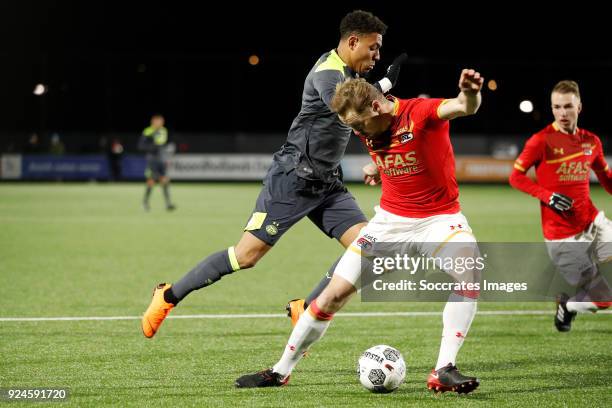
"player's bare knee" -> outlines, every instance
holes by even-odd
[[[259,258],[255,256],[252,254],[246,254],[242,256],[237,255],[237,259],[241,270],[242,269],[248,269],[254,267],[257,263],[259,259]]]
[[[249,247],[245,248],[237,247],[235,249],[236,256],[240,269],[246,269],[254,267],[267,251],[261,249],[257,247]]]
[[[241,269],[247,269],[255,266],[256,264],[272,247],[253,235],[247,232],[245,232],[238,243],[235,245],[234,249],[237,261]]]
[[[342,245],[346,248],[356,239],[360,232],[363,227],[367,226],[367,222],[363,222],[354,225],[347,230],[341,237],[339,240]]]

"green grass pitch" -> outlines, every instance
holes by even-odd
[[[466,397],[447,393],[436,397],[425,388],[425,380],[437,357],[441,327],[440,316],[392,317],[337,317],[322,341],[316,344],[296,369],[289,386],[278,389],[236,390],[232,383],[237,376],[272,365],[280,356],[291,328],[286,318],[168,319],[152,341],[142,337],[138,320],[76,321],[0,321],[0,387],[69,387],[70,400],[52,406],[297,406],[510,406],[515,407],[612,406],[612,314],[578,316],[571,333],[557,334],[552,325],[553,305],[548,303],[480,304],[478,310],[551,310],[547,315],[477,315],[457,362],[463,372],[480,377],[481,388]],[[143,186],[138,184],[31,184],[0,184],[0,273],[2,289],[0,317],[113,316],[139,316],[148,305],[152,288],[157,282],[177,280],[205,255],[236,243],[259,191],[259,184],[175,184],[171,189],[179,210],[166,214],[159,189],[153,192],[151,213],[144,213],[140,206]],[[338,244],[324,236],[306,220],[291,230],[255,268],[231,275],[211,287],[190,295],[172,314],[281,314],[286,300],[305,295],[342,251]],[[461,186],[462,207],[479,241],[542,241],[537,200],[504,186]],[[406,382],[397,392],[385,395],[370,394],[360,386],[356,374],[356,362],[362,350],[384,342],[402,350],[408,367]],[[442,311],[443,303],[361,303],[356,297],[345,312]],[[369,216],[379,197],[379,188],[353,185],[349,187]],[[594,186],[592,196],[597,206],[612,215],[612,199],[603,189]]]

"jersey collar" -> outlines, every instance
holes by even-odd
[[[563,133],[565,132],[562,132],[560,127],[559,127],[555,121],[554,123],[553,121],[552,126],[554,130],[559,132]],[[579,133],[579,129],[580,128],[576,127],[574,133],[570,135],[577,135]]]
[[[398,113],[400,106],[398,98],[395,97],[391,95],[387,95],[386,98],[388,100],[392,102],[393,102],[394,105],[392,115],[394,117],[398,115]]]

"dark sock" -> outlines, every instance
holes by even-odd
[[[230,274],[239,269],[234,253],[233,247],[220,251],[209,256],[202,261],[178,281],[165,293],[172,292],[165,300],[176,305],[179,302],[191,292],[212,284],[219,280],[225,275]],[[232,264],[229,253],[231,252],[234,258],[235,270]]]
[[[146,204],[148,204],[150,195],[152,190],[152,186],[151,188],[148,184],[146,187],[144,198],[143,201]]]
[[[172,286],[170,289],[165,291],[164,294],[164,299],[165,301],[174,305],[177,305],[180,300],[177,298],[176,297],[172,291]]]
[[[169,186],[167,183],[162,185],[163,192],[167,208],[168,207],[172,205],[170,198],[169,187]]]
[[[340,256],[333,264],[329,270],[317,285],[314,290],[312,290],[305,300],[304,308],[307,308],[310,303],[320,295],[325,288],[329,283],[336,267],[339,262],[341,258]]]

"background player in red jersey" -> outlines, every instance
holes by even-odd
[[[477,71],[464,69],[459,80],[460,94],[454,99],[409,99],[385,98],[382,93],[362,79],[350,80],[338,85],[331,105],[343,122],[352,127],[366,145],[382,179],[382,197],[374,217],[347,249],[336,268],[329,284],[317,298],[312,301],[295,326],[281,358],[273,368],[236,379],[236,387],[256,387],[279,386],[287,382],[292,371],[308,348],[323,336],[334,314],[356,293],[361,273],[361,261],[375,242],[406,243],[406,252],[434,257],[476,257],[478,253],[476,241],[465,217],[461,214],[454,171],[454,156],[449,136],[449,119],[474,114],[480,106],[483,79]],[[427,382],[428,388],[438,391],[472,392],[479,384],[478,378],[463,376],[455,366],[456,356],[466,336],[476,311],[477,291],[454,291],[450,296],[443,313],[443,334],[438,361]],[[467,270],[463,279],[469,281],[474,279],[474,270]],[[452,276],[459,271],[444,270]]]
[[[577,127],[578,119],[582,106],[578,84],[573,81],[565,80],[556,84],[551,93],[551,99],[554,122],[535,134],[527,141],[524,149],[516,161],[509,182],[515,188],[540,199],[543,232],[551,259],[568,283],[577,288],[576,294],[570,298],[565,292],[557,296],[557,309],[554,321],[557,330],[565,332],[570,330],[572,321],[578,312],[596,311],[611,306],[612,293],[608,284],[598,270],[597,263],[612,261],[612,222],[594,206],[590,198],[589,171],[594,171],[603,187],[612,195],[612,171],[605,160],[601,141],[597,135]],[[525,175],[531,166],[535,166],[537,183]]]

